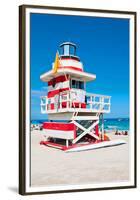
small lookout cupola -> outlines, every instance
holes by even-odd
[[[79,57],[77,56],[76,55],[76,49],[77,47],[75,46],[77,45],[71,42],[65,42],[61,44],[60,47],[60,58],[63,58],[61,59],[66,58],[70,58],[80,61]]]

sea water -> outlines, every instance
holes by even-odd
[[[111,119],[104,119],[104,129],[107,130],[123,130],[121,131],[126,130],[128,131],[129,129],[129,118],[113,118]]]

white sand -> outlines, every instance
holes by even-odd
[[[39,144],[40,141],[45,139],[44,138],[41,131],[33,131],[31,134],[31,186],[43,186],[58,185],[81,184],[92,183],[115,182],[125,181],[129,180],[129,150],[128,152],[129,145],[128,140],[129,136],[115,136],[113,133],[108,135],[113,139],[123,139],[127,141],[127,144],[99,149],[87,151],[80,152],[66,153],[63,151],[45,146]]]

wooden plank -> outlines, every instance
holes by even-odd
[[[80,124],[75,121],[72,122],[79,128],[84,131],[87,129],[85,128]]]
[[[92,132],[88,133],[90,135],[94,138],[97,138],[95,139],[100,140],[100,138]]]
[[[75,116],[74,115],[73,120],[99,120],[99,117],[97,116]]]

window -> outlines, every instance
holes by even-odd
[[[74,46],[70,46],[69,52],[70,50],[70,55],[75,55],[75,52],[76,50]]]
[[[84,89],[84,82],[79,81],[79,89]]]
[[[68,52],[70,51],[69,46],[70,45],[64,45],[64,55],[67,56],[71,53]]]
[[[71,88],[72,87],[73,88],[80,89],[84,89],[84,82],[75,80],[72,80]]]
[[[76,87],[75,88],[79,89],[79,81],[75,81],[76,83]]]
[[[76,88],[76,81],[74,80],[72,80],[72,88]]]

